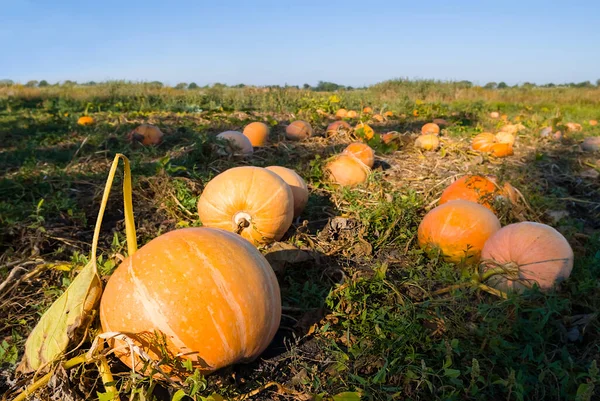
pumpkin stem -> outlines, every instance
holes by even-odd
[[[483,261],[480,266],[482,267],[487,266],[495,266],[481,273],[481,277],[480,282],[484,282],[493,276],[498,275],[505,275],[508,279],[515,280],[519,278],[519,265],[512,261],[505,264],[501,264],[497,262],[493,261]]]
[[[241,234],[241,232],[245,229],[250,226],[251,217],[248,213],[242,212],[238,212],[234,217],[234,222],[237,226],[236,231],[237,234]]]

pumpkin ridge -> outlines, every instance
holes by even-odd
[[[133,267],[134,259],[133,257],[128,267],[129,275],[134,288],[134,292],[148,316],[153,325],[166,335],[170,337],[171,342],[178,348],[182,350],[189,349],[169,325],[167,317],[162,314],[160,308],[150,295],[146,287],[138,277],[136,276]]]
[[[247,348],[246,328],[246,324],[243,311],[242,311],[238,302],[231,298],[232,291],[227,286],[227,282],[220,271],[209,261],[201,250],[197,246],[183,237],[182,240],[210,270],[211,277],[223,300],[225,300],[231,311],[235,316],[234,322],[238,333],[238,341],[243,345],[244,355]],[[231,346],[223,336],[222,332],[219,328],[220,326],[215,323],[215,328],[218,328],[219,335],[226,346],[231,355]],[[213,316],[210,310],[211,320]]]
[[[272,195],[268,200],[264,202],[262,206],[255,210],[255,213],[259,213],[261,211],[267,206],[268,206],[272,199],[276,197],[284,188],[286,187],[282,186],[275,192]],[[289,187],[289,186],[284,180],[285,185]],[[277,177],[283,181],[278,175]],[[290,190],[291,192],[291,187]]]

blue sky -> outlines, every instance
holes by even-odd
[[[68,79],[79,81],[118,79],[141,81],[159,80],[169,84],[193,81],[201,85],[222,82],[229,84],[315,84],[321,80],[356,86],[371,84],[392,78],[431,78],[445,80],[469,80],[481,84],[491,81],[513,84],[528,81],[537,83],[595,81],[600,78],[600,1],[510,0],[346,1],[330,0],[278,1],[250,0],[172,1],[144,1],[0,0],[0,77],[21,82],[45,79],[52,83]]]

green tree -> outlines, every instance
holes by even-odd
[[[14,83],[15,82],[9,79],[3,79],[1,80],[0,81],[0,86],[12,86]]]
[[[503,82],[498,83],[497,88],[500,89],[504,89],[508,87],[508,86],[505,82],[501,81]]]
[[[194,82],[193,82],[188,85],[188,89],[197,89],[200,87]]]
[[[185,89],[189,86],[187,85],[189,84],[181,82],[183,83],[179,83],[173,88],[181,90],[184,89]]]
[[[488,89],[496,89],[498,85],[496,82],[489,82],[483,86],[485,87],[483,88]]]
[[[41,80],[38,85],[38,87],[45,87],[49,86],[49,83],[45,80]]]
[[[25,85],[27,87],[35,87],[40,83],[36,80],[32,80],[28,81]]]

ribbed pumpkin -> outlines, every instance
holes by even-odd
[[[371,107],[368,106],[363,108],[363,113],[368,114],[372,113],[373,111]]]
[[[347,117],[347,115],[348,111],[346,109],[342,108],[340,109],[338,109],[335,115],[336,118],[338,119],[342,119]]]
[[[161,360],[164,349],[171,359],[180,353],[204,374],[235,363],[253,361],[264,351],[272,340],[279,326],[281,315],[280,289],[273,270],[262,254],[247,241],[237,235],[220,229],[202,227],[174,230],[155,238],[142,247],[132,256],[126,258],[110,277],[103,294],[100,306],[100,319],[104,332],[124,332],[155,361]],[[134,352],[133,360],[126,343],[114,339],[109,341],[116,350],[116,355],[127,365],[145,374],[150,374],[150,368],[143,372],[144,364]],[[182,369],[174,370],[164,365],[160,367],[175,381],[182,380],[191,373]],[[164,346],[155,340],[162,337]]]
[[[366,144],[359,142],[354,142],[347,146],[342,153],[344,154],[351,155],[357,158],[364,164],[370,168],[372,168],[374,164],[374,159],[375,153],[371,147]]]
[[[509,183],[505,183],[505,186],[501,188],[497,185],[497,178],[492,176],[471,175],[467,175],[460,178],[446,188],[443,192],[439,201],[439,205],[455,200],[465,200],[478,203],[494,211],[494,205],[500,202],[516,202],[514,189]]]
[[[326,131],[327,136],[331,136],[341,132],[348,132],[353,128],[347,122],[340,120],[338,121],[333,122],[327,126]]]
[[[164,135],[162,131],[156,126],[149,124],[142,124],[137,127],[128,134],[128,139],[131,141],[136,141],[140,142],[144,145],[156,145],[160,143]]]
[[[437,135],[433,134],[425,134],[419,136],[415,141],[415,146],[421,149],[430,151],[435,150],[439,147],[440,141]]]
[[[427,123],[422,126],[421,131],[422,134],[431,134],[438,135],[440,132],[440,128],[437,124],[433,123]]]
[[[265,168],[276,174],[284,180],[290,187],[293,193],[294,205],[294,217],[300,216],[307,204],[309,195],[307,184],[294,170],[280,166],[270,166]]]
[[[294,200],[293,193],[290,187],[283,179],[273,172],[259,167],[243,166],[229,169],[216,176],[207,184],[198,201],[198,213],[204,226],[220,228],[237,233],[256,245],[269,243],[281,239],[292,223],[294,211]]]
[[[307,121],[298,120],[293,122],[286,127],[286,137],[288,140],[299,141],[305,140],[313,135],[313,130],[311,126]]]
[[[226,131],[217,135],[217,139],[218,138],[225,141],[226,145],[221,149],[219,149],[221,154],[236,155],[251,155],[253,152],[253,148],[252,144],[248,138],[242,133],[238,131]]]
[[[357,112],[353,110],[349,110],[347,113],[346,118],[354,119],[358,117],[358,113]]]
[[[446,261],[453,263],[478,263],[484,245],[490,236],[500,229],[501,225],[495,214],[487,208],[477,203],[463,200],[453,200],[436,207],[427,213],[421,222],[418,229],[418,241],[421,248],[428,254],[435,254],[439,252]]]
[[[267,143],[270,129],[267,125],[261,122],[253,122],[244,127],[243,133],[250,141],[253,147],[264,147]]]
[[[328,180],[339,185],[352,187],[365,182],[367,180],[370,169],[355,157],[342,154],[340,154],[326,164],[324,171]]]
[[[90,125],[94,124],[94,119],[90,116],[83,116],[78,119],[77,124],[83,126]]]
[[[473,138],[472,142],[472,146],[473,150],[484,152],[490,152],[494,143],[496,142],[496,138],[494,134],[488,132],[484,132],[479,134]]]
[[[490,269],[501,267],[507,270],[507,274],[492,276],[487,282],[499,290],[514,290],[519,292],[536,282],[542,291],[550,290],[553,286],[569,277],[573,267],[574,255],[571,247],[562,234],[552,227],[536,222],[522,222],[508,225],[504,227],[489,238],[482,251],[482,268],[484,272]]]

